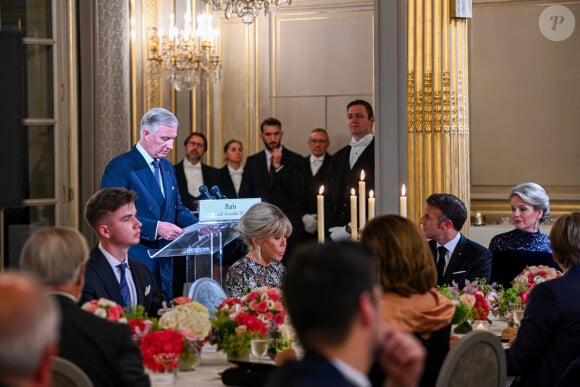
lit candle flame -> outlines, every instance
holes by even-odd
[[[355,190],[353,187],[351,190],[351,196],[355,196],[356,191]]]
[[[324,192],[324,187],[322,184],[319,189],[319,195],[322,195]]]
[[[369,198],[373,198],[374,196],[374,192],[375,191],[371,190],[369,192]]]
[[[401,194],[402,196],[406,196],[406,188],[405,184],[403,184],[401,190]]]
[[[365,174],[364,170],[361,170],[360,180],[363,181],[365,180]]]

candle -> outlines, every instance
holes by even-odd
[[[319,190],[319,194],[317,196],[317,206],[318,236],[318,242],[323,243],[325,238],[324,227],[324,186],[322,185]]]
[[[400,203],[400,216],[407,218],[407,203],[406,188],[404,183],[402,186],[401,192]]]
[[[366,204],[365,200],[366,196],[366,184],[364,180],[365,178],[365,174],[364,170],[361,170],[359,185],[359,219],[360,229],[364,228],[366,221]]]
[[[368,206],[368,219],[369,221],[373,218],[375,217],[375,202],[374,191],[372,190],[369,191]]]
[[[352,188],[351,191],[350,201],[351,217],[351,237],[354,242],[358,239],[358,235],[357,212],[357,199],[356,192],[354,188]]]

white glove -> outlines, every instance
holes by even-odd
[[[303,223],[305,228],[305,231],[312,234],[316,233],[318,228],[317,215],[315,214],[304,214],[302,218]]]
[[[347,233],[344,226],[336,226],[338,227],[333,227],[329,229],[331,239],[336,242],[350,240],[351,238],[351,234]]]

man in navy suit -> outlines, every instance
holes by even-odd
[[[149,251],[160,249],[183,233],[182,228],[196,223],[198,219],[183,205],[180,195],[173,165],[165,157],[172,150],[177,133],[178,121],[174,114],[163,108],[153,108],[143,116],[140,126],[140,140],[130,151],[113,158],[106,167],[101,180],[101,188],[110,187],[123,187],[136,192],[135,206],[137,210],[137,217],[142,224],[140,239],[140,243],[130,248],[129,255],[139,260],[148,266],[156,282],[167,300],[173,299],[173,257],[150,258]]]
[[[464,203],[455,195],[442,193],[436,193],[429,196],[426,201],[425,211],[420,221],[425,237],[430,238],[429,244],[438,268],[438,285],[451,285],[453,280],[462,287],[466,279],[472,282],[478,279],[484,279],[489,282],[491,275],[492,254],[487,248],[463,236],[459,231],[463,226],[467,218],[467,209]]]
[[[195,132],[190,134],[184,141],[185,153],[185,158],[175,165],[175,172],[181,197],[184,205],[192,211],[199,211],[199,200],[201,195],[198,188],[202,185],[206,185],[208,188],[218,184],[218,170],[201,162],[202,158],[207,150],[207,140],[204,134]]]
[[[302,222],[303,211],[302,206],[303,185],[302,166],[302,156],[281,145],[283,134],[281,122],[275,118],[268,118],[260,124],[260,137],[264,143],[265,149],[247,158],[243,174],[239,197],[243,198],[260,197],[264,201],[278,206],[289,219],[293,227],[293,232],[287,243],[286,256],[290,254],[292,250],[304,237],[304,226]]]
[[[284,297],[292,323],[300,342],[305,350],[305,357],[298,362],[290,361],[271,374],[267,387],[312,387],[327,386],[340,387],[369,386],[370,382],[366,375],[374,362],[378,362],[388,374],[389,385],[417,386],[422,372],[425,352],[420,343],[412,336],[398,331],[383,322],[380,299],[381,291],[377,278],[373,256],[364,246],[350,242],[304,246],[290,260],[283,284]],[[313,294],[317,301],[312,303]]]
[[[356,189],[362,173],[364,169],[367,192],[374,189],[374,168],[375,160],[373,127],[375,120],[373,109],[370,103],[364,100],[353,100],[347,106],[347,122],[351,135],[351,142],[333,155],[330,170],[328,197],[326,217],[326,224],[331,229],[331,238],[336,239],[351,238],[349,234],[343,232],[344,226],[350,222],[350,203],[349,198],[352,187]]]
[[[85,284],[80,302],[82,304],[93,299],[106,298],[116,302],[122,306],[142,305],[149,316],[156,317],[161,306],[162,297],[147,266],[139,261],[128,257],[129,248],[139,243],[141,226],[141,222],[136,217],[137,213],[134,205],[135,197],[135,192],[122,188],[104,188],[90,197],[85,206],[85,218],[98,236],[99,244],[91,249],[85,273]],[[128,266],[124,270],[128,292],[129,305],[127,305],[123,295],[121,281],[122,273],[118,266],[124,263]]]
[[[310,149],[310,155],[304,157],[303,162],[305,188],[303,197],[304,203],[303,205],[305,213],[302,218],[306,232],[309,234],[309,239],[315,239],[318,225],[317,220],[317,202],[316,198],[322,185],[328,190],[327,182],[331,157],[327,152],[330,141],[327,131],[321,128],[316,128],[311,131],[308,140],[308,145]]]
[[[20,258],[20,266],[23,271],[34,274],[51,293],[59,307],[61,319],[58,355],[74,363],[83,370],[96,386],[150,386],[149,377],[144,371],[140,350],[132,340],[132,334],[129,325],[110,321],[82,310],[77,303],[80,297],[84,283],[84,275],[88,254],[88,246],[85,238],[76,229],[61,227],[51,227],[38,230],[29,237],[23,247]]]

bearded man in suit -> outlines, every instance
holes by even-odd
[[[86,373],[95,386],[150,386],[149,377],[144,371],[140,350],[132,340],[132,334],[129,325],[109,321],[82,310],[77,303],[80,297],[84,283],[84,275],[88,254],[88,246],[85,238],[75,229],[63,227],[49,227],[38,230],[29,237],[23,247],[20,258],[20,269],[36,276],[48,291],[51,292],[59,307],[61,319],[58,355],[74,363]]]
[[[174,114],[163,108],[153,108],[143,116],[140,126],[140,140],[130,151],[113,158],[106,167],[101,180],[101,188],[112,187],[122,187],[136,192],[135,206],[137,211],[137,217],[142,224],[141,228],[140,243],[130,248],[129,254],[149,267],[155,281],[167,300],[173,299],[173,257],[159,257],[151,260],[148,250],[161,249],[183,233],[183,228],[195,224],[198,220],[183,204],[180,195],[173,165],[165,157],[173,148],[177,133],[178,121]]]
[[[264,201],[275,205],[280,208],[289,219],[293,227],[293,234],[288,240],[286,255],[287,257],[292,250],[304,237],[304,226],[302,222],[303,211],[302,206],[303,185],[302,168],[302,156],[281,145],[283,134],[281,122],[275,118],[268,118],[260,124],[260,136],[265,146],[264,150],[248,157],[244,169],[239,197],[245,198],[260,197]]]
[[[136,218],[137,212],[134,204],[135,198],[135,192],[122,188],[103,188],[90,197],[85,206],[85,219],[99,237],[99,244],[91,249],[90,256],[85,273],[85,285],[82,293],[81,304],[94,299],[105,298],[112,300],[125,307],[138,305],[142,305],[149,316],[157,316],[157,312],[162,306],[162,296],[147,266],[139,261],[129,257],[128,250],[133,246],[139,243],[141,226],[141,222]],[[123,269],[119,268],[124,264]]]
[[[425,238],[430,238],[429,245],[437,265],[438,273],[438,285],[451,285],[453,281],[459,284],[463,284],[467,278],[471,283],[477,279],[485,279],[488,283],[491,276],[492,254],[487,248],[465,237],[460,232],[467,218],[467,207],[456,195],[441,193],[436,193],[429,196],[426,201],[425,211],[420,221]]]

